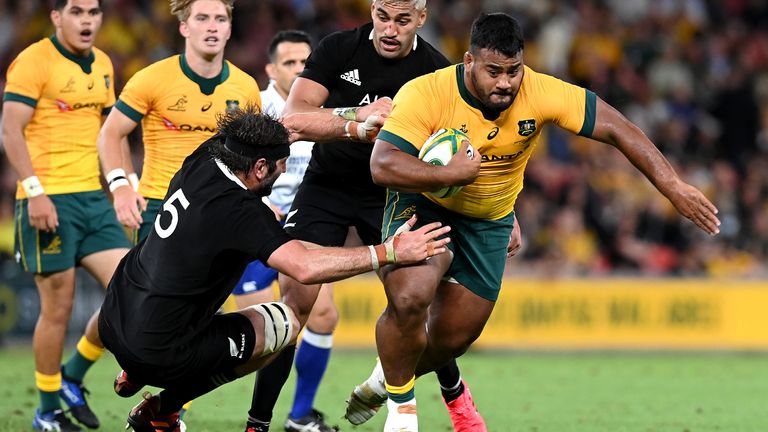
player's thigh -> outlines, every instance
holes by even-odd
[[[122,258],[126,255],[129,249],[124,248],[105,250],[87,255],[80,260],[80,264],[105,288],[107,287],[117,266]]]
[[[457,351],[461,353],[481,334],[495,306],[495,302],[481,297],[465,287],[456,283],[443,281],[439,286],[429,310],[427,323],[430,345],[452,351]]]
[[[75,271],[74,266],[70,268],[56,272],[40,274],[35,274],[34,279],[39,294],[40,302],[40,316],[50,320],[59,321],[63,326],[67,323],[73,306],[75,285]]]

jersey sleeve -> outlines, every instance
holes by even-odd
[[[594,93],[581,87],[565,82],[554,77],[542,74],[536,74],[535,96],[540,114],[545,121],[549,121],[571,132],[587,137],[591,136],[595,125],[596,105],[596,97]]]
[[[49,73],[48,69],[49,61],[45,61],[37,54],[37,50],[29,48],[21,53],[10,65],[7,74],[7,82],[4,90],[3,101],[14,101],[23,103],[34,108],[41,97],[48,78]]]
[[[237,247],[242,250],[265,263],[274,251],[292,239],[283,229],[274,217],[274,213],[259,199],[249,199],[243,204],[240,218],[235,226],[233,238],[239,243]]]
[[[340,68],[343,63],[340,53],[344,52],[341,42],[342,33],[335,33],[324,38],[319,44],[317,48],[313,50],[306,62],[305,67],[301,75],[302,78],[306,78],[316,82],[322,85],[327,89],[333,88],[335,79],[340,73]]]
[[[437,100],[430,91],[430,75],[418,78],[407,83],[400,89],[393,100],[393,106],[392,111],[377,138],[389,142],[408,154],[416,156],[426,140],[436,129],[438,112],[425,108],[424,101]],[[432,104],[432,106],[439,106],[439,104]]]
[[[130,78],[128,82],[123,89],[118,100],[116,102],[114,107],[137,123],[151,110],[153,102],[153,89],[156,79],[152,79],[149,75],[148,69],[143,69]]]

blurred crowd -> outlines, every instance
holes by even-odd
[[[511,261],[509,274],[558,277],[615,275],[690,276],[768,278],[768,0],[428,0],[429,19],[420,34],[457,63],[466,50],[471,22],[481,11],[505,11],[518,18],[526,31],[525,62],[533,68],[589,88],[625,114],[652,139],[686,181],[703,190],[720,210],[721,234],[709,238],[682,217],[615,148],[548,127],[526,173],[526,185],[515,209],[524,234],[525,250]],[[227,59],[253,75],[263,88],[268,84],[264,71],[267,44],[276,31],[293,27],[307,31],[317,40],[330,33],[370,21],[370,0],[240,0],[236,2],[233,35],[227,47]],[[134,72],[150,63],[175,53],[183,46],[175,17],[170,16],[166,0],[104,0],[105,21],[96,45],[107,52],[115,64],[118,92]],[[27,45],[52,33],[47,0],[0,0],[0,90],[4,87],[5,72],[11,60]],[[8,257],[12,256],[15,175],[4,159],[0,168],[0,252]]]

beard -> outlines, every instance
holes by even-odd
[[[499,112],[503,111],[510,107],[512,104],[516,95],[512,90],[502,92],[498,91],[485,92],[478,82],[473,67],[470,71],[470,78],[480,101],[485,107],[492,111]],[[507,96],[509,97],[508,101],[503,101],[495,102],[490,98],[495,95],[500,96]]]

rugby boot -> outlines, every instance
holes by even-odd
[[[42,413],[37,409],[32,422],[33,429],[37,431],[50,432],[81,432],[82,430],[79,426],[71,421],[64,413],[62,409],[58,409]]]
[[[296,419],[289,418],[287,419],[284,427],[286,432],[334,432],[339,430],[337,426],[328,426],[325,422],[324,415],[319,411],[313,408],[312,411],[303,417]]]
[[[153,396],[150,392],[144,392],[142,401],[133,408],[129,413],[127,421],[126,430],[130,428],[135,432],[184,432],[186,428],[184,424],[180,421],[178,412],[166,415],[162,415],[158,414],[160,406],[160,399],[158,395]]]
[[[67,405],[72,416],[80,423],[89,428],[94,429],[99,427],[100,423],[97,417],[90,408],[86,400],[85,395],[89,393],[87,389],[80,383],[73,381],[62,375],[62,386],[59,392],[60,397]]]
[[[139,383],[135,383],[129,380],[127,373],[122,369],[118,374],[114,381],[114,390],[116,394],[122,397],[127,398],[134,396],[137,393],[144,387],[144,384]]]
[[[453,426],[455,432],[488,432],[484,420],[478,411],[473,401],[469,388],[464,380],[462,380],[464,391],[459,397],[449,402],[444,401],[447,407]]]
[[[347,402],[346,412],[344,417],[353,425],[359,425],[365,423],[377,413],[387,400],[387,396],[384,384],[384,376],[380,361],[377,359],[377,363],[370,377],[363,383],[355,387]]]

